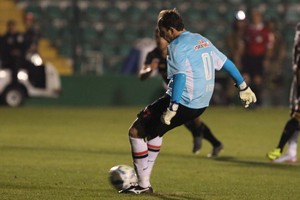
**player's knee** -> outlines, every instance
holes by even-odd
[[[133,126],[132,125],[129,129],[129,136],[134,138],[138,138],[138,130]]]
[[[293,117],[291,118],[298,120],[296,121],[300,122],[300,112],[297,108],[297,110],[293,111],[291,116]]]
[[[194,119],[193,122],[196,127],[199,127],[204,124],[200,119],[199,117],[198,117]]]
[[[139,121],[138,120],[134,122],[129,129],[129,136],[135,138],[144,138],[143,131],[141,131],[141,129],[139,125]]]

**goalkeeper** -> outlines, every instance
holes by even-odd
[[[170,130],[188,122],[200,116],[208,106],[214,89],[215,77],[215,70],[224,70],[229,73],[237,85],[239,91],[240,97],[246,108],[252,103],[256,102],[256,96],[247,85],[235,65],[206,38],[199,34],[189,32],[185,30],[183,21],[179,13],[175,9],[161,11],[157,24],[161,35],[169,43],[168,48],[167,64],[169,82],[166,94],[149,105],[144,108],[139,114],[129,129],[129,139],[131,146],[131,151],[134,164],[138,177],[138,183],[120,192],[121,193],[132,193],[137,194],[154,192],[150,183],[150,176],[155,161],[159,153],[162,142],[163,135]]]
[[[156,27],[155,32],[156,47],[152,51],[147,54],[144,66],[140,71],[139,76],[141,80],[145,80],[145,79],[149,78],[153,71],[157,70],[161,76],[164,82],[164,85],[168,84],[169,81],[167,77],[167,64],[166,58],[168,42],[159,36],[159,31]],[[188,122],[184,124],[187,129],[192,133],[193,139],[193,145],[192,152],[197,155],[200,151],[202,146],[202,138],[206,139],[213,147],[211,152],[206,156],[211,157],[216,157],[224,147],[222,143],[215,137],[208,126],[199,118],[195,118],[195,119]]]
[[[296,31],[293,48],[293,59],[292,63],[293,69],[293,80],[291,86],[290,95],[290,99],[291,117],[287,122],[281,135],[279,142],[277,146],[274,150],[267,153],[267,157],[272,161],[277,163],[286,162],[297,162],[297,141],[299,133],[300,111],[300,23],[298,23],[296,27]],[[283,150],[286,143],[288,143],[288,147],[286,155],[282,155]]]

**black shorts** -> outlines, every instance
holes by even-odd
[[[151,104],[146,107],[137,115],[138,119],[136,122],[136,128],[140,131],[142,131],[141,135],[150,139],[151,139],[157,136],[162,136],[168,131],[174,128],[192,120],[200,116],[204,112],[206,108],[196,109],[192,109],[184,106],[180,104],[175,117],[171,120],[171,124],[167,125],[161,122],[160,118],[163,113],[168,107],[170,103],[170,96],[166,95],[160,98]]]

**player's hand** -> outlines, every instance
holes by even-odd
[[[161,122],[167,125],[170,125],[171,123],[172,118],[175,116],[179,105],[175,103],[171,103],[169,107],[162,115],[161,118]]]
[[[251,103],[255,103],[257,101],[256,96],[249,86],[248,87],[244,81],[239,87],[240,90],[239,95],[241,100],[244,105],[245,108],[248,108]]]
[[[140,80],[142,80],[142,81],[150,77],[150,76],[152,72],[152,70],[150,66],[145,66],[144,68],[140,70],[139,75]]]

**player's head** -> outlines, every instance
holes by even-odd
[[[169,42],[170,42],[178,36],[178,32],[180,32],[184,30],[184,24],[182,19],[180,15],[176,9],[172,9],[174,10],[164,10],[160,12],[159,17],[157,24],[158,28],[160,32],[161,36]]]
[[[167,47],[169,43],[162,37],[161,38],[160,33],[157,27],[155,30],[155,38],[157,47],[159,48],[162,53],[162,56],[165,57],[166,57],[167,51]]]
[[[159,14],[157,19],[157,23],[158,23],[161,17],[167,12],[169,11],[167,10],[161,10]]]

